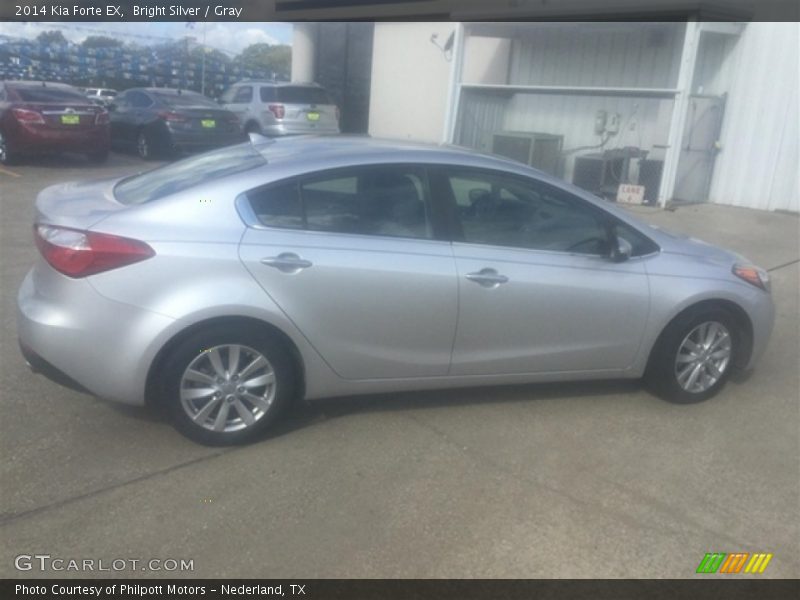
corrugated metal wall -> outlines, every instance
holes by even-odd
[[[728,54],[726,67],[731,73],[728,101],[721,134],[722,150],[717,158],[710,195],[711,202],[761,209],[800,211],[800,188],[798,177],[800,170],[800,131],[798,124],[800,109],[800,90],[797,82],[800,77],[800,23],[749,23],[735,46]]]
[[[530,25],[525,28],[525,38],[514,40],[509,77],[511,84],[660,88],[675,88],[685,25],[681,23],[650,24],[646,23],[586,24],[560,23]]]
[[[638,23],[588,24],[534,24],[518,29],[525,33],[513,41],[509,69],[509,83],[519,85],[651,88],[673,88],[676,84],[685,25],[681,23],[649,24]],[[564,135],[563,148],[566,152],[563,166],[565,179],[571,181],[575,156],[594,151],[585,147],[597,146],[602,139],[594,131],[595,116],[598,110],[621,114],[620,132],[607,141],[603,149],[633,146],[648,150],[650,158],[663,159],[673,101],[669,99],[602,95],[538,94],[517,93],[509,97],[502,129]],[[468,110],[477,116],[497,106],[497,97],[470,93]]]
[[[747,23],[740,36],[706,32],[701,37],[691,94],[728,94],[721,132],[721,148],[713,172],[709,201],[759,209],[800,211],[800,88],[800,23],[766,23]],[[685,24],[618,23],[614,24],[535,24],[518,28],[511,50],[508,83],[514,85],[584,86],[659,88],[673,88],[677,82]],[[594,116],[599,109],[622,115],[620,131],[603,149],[633,146],[649,151],[649,158],[663,159],[674,100],[624,96],[490,92],[465,89],[459,114],[456,142],[480,148],[488,132],[496,129],[564,135],[564,150],[596,145],[600,139],[594,132]],[[564,178],[571,181],[575,153],[566,154]]]
[[[505,129],[506,113],[509,99],[507,94],[499,94],[482,92],[466,89],[462,95],[456,130],[456,144],[474,148],[486,152],[491,152],[490,142],[491,134]]]

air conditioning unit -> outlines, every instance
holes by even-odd
[[[494,133],[492,137],[491,153],[515,160],[556,176],[562,176],[562,165],[561,154],[564,136],[546,133],[502,131]]]

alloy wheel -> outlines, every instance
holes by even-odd
[[[730,331],[722,324],[716,321],[708,321],[698,325],[690,331],[679,347],[675,361],[674,372],[680,387],[688,392],[698,394],[707,391],[722,378],[729,365],[732,353],[732,339]]]
[[[191,362],[182,375],[179,388],[181,405],[184,411],[195,424],[210,431],[219,432],[229,432],[240,431],[254,425],[267,414],[275,401],[276,391],[276,377],[272,365],[263,354],[247,346],[235,344],[213,346],[202,352]]]

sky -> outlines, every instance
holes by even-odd
[[[68,40],[79,43],[89,35],[104,35],[143,45],[155,44],[178,39],[186,35],[194,36],[198,43],[202,43],[204,36],[206,45],[230,54],[237,54],[248,45],[256,43],[281,44],[291,44],[292,36],[292,25],[288,23],[226,22],[196,22],[190,29],[184,22],[151,22],[86,22],[67,23],[63,22],[0,22],[0,35],[5,35],[23,38],[34,38],[44,31],[56,29],[61,31]]]

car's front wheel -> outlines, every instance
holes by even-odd
[[[713,396],[722,388],[732,372],[737,354],[740,350],[740,342],[736,322],[729,312],[722,309],[712,308],[681,316],[671,323],[663,333],[653,352],[646,377],[651,385],[660,396],[672,402],[685,404],[703,401]]]
[[[224,328],[218,327],[191,336],[175,348],[165,365],[165,399],[175,427],[188,437],[200,443],[211,445],[230,445],[251,441],[261,435],[275,420],[294,393],[294,371],[291,359],[283,345],[265,334],[242,328]]]

